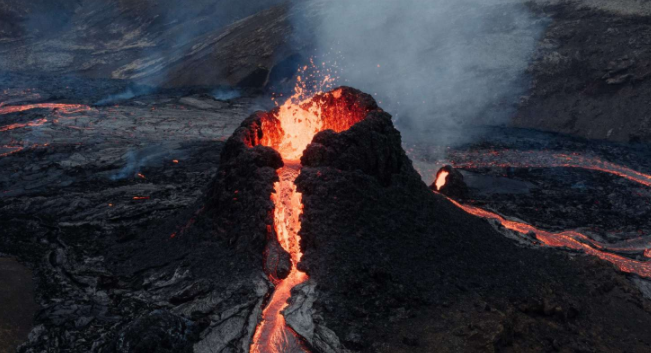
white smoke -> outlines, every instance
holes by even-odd
[[[544,28],[544,21],[532,15],[522,1],[512,0],[315,0],[301,5],[310,18],[302,18],[298,25],[314,36],[318,56],[321,60],[337,63],[343,84],[352,86],[374,95],[384,109],[394,115],[397,124],[403,132],[424,131],[448,131],[468,124],[505,123],[526,86],[526,70],[539,36]]]

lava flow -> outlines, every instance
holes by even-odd
[[[608,251],[628,251],[635,250],[642,251],[646,257],[650,249],[632,247],[626,248],[619,248],[598,242],[583,234],[576,231],[566,231],[555,233],[539,229],[526,223],[509,220],[498,214],[478,207],[462,204],[448,197],[449,201],[466,212],[475,216],[496,221],[505,228],[521,234],[535,234],[536,239],[544,245],[552,247],[563,247],[581,251],[609,262],[616,266],[621,272],[633,273],[643,277],[651,278],[651,262],[634,260],[620,255],[614,254]],[[550,155],[551,160],[558,163],[552,163],[546,167],[564,167],[581,168],[611,173],[648,186],[651,176],[634,171],[628,168],[594,158],[588,158],[577,155]],[[515,164],[500,162],[498,163],[473,163],[463,164],[464,167],[489,167],[518,167],[523,166],[523,161]],[[435,182],[436,191],[444,186],[446,181],[445,177],[441,178],[442,172],[438,172]],[[535,167],[544,167],[542,163],[538,161]],[[564,162],[559,164],[559,160]]]
[[[507,229],[523,234],[535,233],[537,239],[545,245],[552,247],[564,247],[582,251],[588,254],[610,262],[623,272],[634,273],[642,277],[651,278],[651,262],[634,260],[618,255],[606,252],[595,248],[607,250],[607,245],[592,241],[590,238],[583,234],[575,231],[566,231],[558,233],[554,233],[542,230],[525,223],[508,220],[498,214],[476,207],[467,205],[463,205],[451,199],[448,199],[456,206],[473,215],[484,218],[496,220]]]
[[[84,111],[87,111],[91,109],[89,106],[77,104],[44,103],[40,103],[36,104],[21,105],[11,106],[4,106],[0,105],[0,115],[2,115],[36,109],[44,109],[57,110],[64,114],[72,114]]]
[[[0,103],[0,115],[2,115],[36,109],[46,109],[55,110],[57,113],[65,115],[75,114],[81,112],[88,111],[92,108],[86,105],[74,104],[44,103],[40,103],[38,104],[21,105],[11,106],[5,106]],[[43,118],[39,119],[25,123],[16,123],[3,126],[0,126],[0,132],[8,131],[28,127],[33,127],[42,126],[50,120]]]
[[[254,335],[251,352],[282,352],[302,350],[300,341],[294,332],[287,327],[284,317],[281,313],[287,305],[287,301],[290,297],[292,288],[308,279],[308,275],[296,268],[301,259],[302,255],[300,248],[300,215],[302,211],[301,195],[296,189],[294,182],[300,171],[300,164],[285,161],[285,166],[278,171],[280,181],[275,184],[275,194],[272,198],[275,206],[274,213],[274,224],[278,240],[285,251],[290,254],[292,263],[291,271],[285,279],[276,282],[276,287],[271,299],[263,312],[263,318]]]
[[[599,159],[595,157],[583,156],[577,153],[557,153],[541,151],[527,151],[506,150],[498,151],[453,152],[451,157],[453,158],[452,165],[456,168],[464,169],[489,168],[498,167],[507,168],[511,167],[516,168],[550,168],[555,167],[587,169],[612,174],[646,186],[651,187],[651,175],[641,173],[632,169]]]
[[[268,114],[262,122],[262,136],[258,142],[263,145],[273,148],[280,153],[285,166],[278,171],[279,181],[274,185],[275,193],[272,197],[274,204],[274,227],[277,238],[282,248],[290,254],[292,265],[289,275],[285,279],[279,280],[270,275],[270,279],[276,286],[272,296],[263,312],[263,317],[253,337],[251,352],[282,352],[304,350],[297,335],[286,324],[282,311],[287,305],[293,287],[307,280],[309,276],[296,268],[302,257],[299,232],[301,228],[302,196],[298,191],[294,182],[300,173],[301,166],[300,159],[304,150],[318,132],[328,129],[338,132],[344,131],[363,119],[369,111],[356,105],[350,98],[350,94],[346,95],[346,88],[341,88],[331,92],[317,94],[311,98],[305,99],[305,85],[299,76],[296,92],[286,103]]]

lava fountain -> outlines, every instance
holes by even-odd
[[[291,270],[286,278],[278,279],[271,275],[270,279],[276,286],[274,291],[262,315],[262,320],[256,330],[251,347],[251,352],[282,352],[304,350],[297,335],[286,324],[282,312],[288,304],[292,288],[308,279],[308,275],[297,268],[302,256],[300,244],[301,215],[303,207],[301,194],[294,183],[300,173],[301,167],[300,159],[304,151],[318,132],[326,130],[344,131],[363,119],[368,112],[377,108],[373,100],[350,88],[343,87],[327,93],[319,93],[310,98],[305,98],[304,88],[299,77],[296,93],[285,103],[264,116],[261,120],[260,135],[253,139],[251,146],[258,144],[275,149],[283,159],[284,167],[278,170],[279,181],[275,183],[272,198],[274,205],[274,228],[277,239],[282,247],[291,256]]]

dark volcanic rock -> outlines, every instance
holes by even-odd
[[[224,142],[252,109],[245,97],[225,103],[209,97],[195,95],[186,97],[153,95],[116,106],[99,107],[65,116],[50,110],[27,111],[3,116],[8,122],[28,122],[45,116],[49,122],[41,126],[4,131],[0,135],[0,145],[13,144],[18,147],[11,153],[0,152],[0,251],[28,264],[34,271],[36,303],[42,308],[33,319],[34,326],[20,352],[93,352],[118,350],[165,351],[246,351],[270,284],[262,271],[264,244],[259,250],[239,249],[220,233],[215,221],[219,215],[201,207],[217,172]],[[91,83],[84,86],[76,85],[74,95],[106,96],[107,92]],[[60,82],[47,88],[51,94],[65,97],[65,84]],[[18,309],[21,314],[17,319],[32,323],[32,312]],[[13,341],[1,339],[0,351],[15,345]],[[2,91],[7,95],[15,91],[19,99],[21,89]],[[267,161],[264,154],[249,160]],[[3,280],[0,286],[18,287]],[[266,234],[263,226],[262,243]]]
[[[273,213],[274,205],[270,198],[273,191],[274,182],[278,181],[276,170],[284,165],[279,153],[268,147],[258,145],[258,141],[262,137],[261,120],[267,119],[267,115],[262,113],[256,113],[244,121],[227,142],[222,153],[220,168],[213,186],[206,199],[206,211],[215,215],[215,224],[218,225],[221,236],[228,238],[229,243],[235,244],[239,248],[246,248],[261,254],[264,250],[270,227],[273,228]]]
[[[33,325],[33,317],[38,308],[34,300],[34,289],[33,276],[32,272],[12,259],[0,257],[0,282],[3,286],[0,290],[0,302],[3,303],[0,307],[0,351],[14,351],[26,338]]]
[[[249,1],[245,3],[231,0],[196,0],[188,7],[186,2],[178,0],[151,1],[129,0],[68,0],[23,2],[12,0],[2,0],[0,7],[0,70],[14,72],[35,72],[53,74],[74,74],[86,77],[137,80],[141,83],[171,87],[209,85],[220,85],[250,87],[263,87],[276,63],[280,63],[294,55],[288,6],[281,0]]]
[[[301,233],[304,255],[300,267],[306,270],[316,287],[308,283],[297,290],[297,299],[287,311],[291,323],[304,324],[297,308],[311,307],[315,325],[296,328],[312,334],[314,339],[324,338],[322,327],[330,328],[347,349],[384,352],[479,351],[535,351],[564,348],[603,351],[643,351],[651,348],[651,310],[639,291],[609,265],[585,256],[571,258],[557,250],[522,248],[498,233],[486,222],[465,213],[431,191],[419,178],[401,148],[399,134],[392,126],[388,115],[373,112],[367,119],[342,134],[320,133],[308,148],[303,159],[304,167],[296,183],[303,195],[304,211]],[[632,317],[646,324],[633,324]]]
[[[126,353],[145,353],[152,352],[175,353],[192,353],[192,342],[197,339],[191,337],[193,334],[193,324],[189,321],[164,311],[157,310],[128,324],[118,335],[114,348],[115,352]]]
[[[648,119],[651,109],[646,99],[651,93],[650,44],[651,26],[649,22],[650,14],[646,3],[623,1],[570,1],[551,5],[539,0],[544,5],[532,6],[553,19],[541,42],[535,61],[530,69],[533,79],[529,94],[525,98],[513,122],[515,126],[572,134],[593,139],[606,139],[614,141],[651,141],[651,126]]]
[[[302,156],[301,161],[304,167],[327,167],[349,172],[358,172],[375,177],[382,185],[387,186],[391,183],[393,178],[406,176],[416,180],[420,180],[419,174],[411,167],[411,163],[400,146],[400,133],[392,126],[390,114],[382,112],[372,112],[364,120],[356,124],[348,130],[338,134],[331,130],[327,130],[317,134]]]

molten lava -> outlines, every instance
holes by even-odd
[[[304,350],[298,337],[286,324],[282,313],[291,295],[292,288],[308,279],[307,274],[298,270],[297,266],[302,256],[299,233],[301,228],[300,216],[303,208],[301,194],[297,190],[294,182],[300,173],[301,166],[299,161],[305,149],[318,132],[329,129],[339,132],[346,130],[363,119],[369,111],[348,101],[342,88],[325,94],[321,93],[309,98],[305,98],[305,84],[300,77],[294,95],[281,106],[266,115],[261,124],[262,136],[257,141],[251,141],[251,145],[258,143],[276,149],[283,159],[285,166],[278,171],[279,181],[275,185],[275,194],[271,196],[274,203],[274,228],[278,241],[284,250],[290,254],[292,265],[289,275],[284,280],[278,280],[270,275],[270,279],[276,286],[271,298],[263,313],[262,321],[256,329],[251,347],[251,352],[280,352]]]
[[[452,163],[455,168],[466,169],[487,168],[551,168],[555,167],[587,169],[612,174],[646,186],[651,187],[651,175],[642,173],[629,168],[605,161],[595,157],[583,156],[577,153],[557,153],[542,151],[527,151],[505,150],[503,151],[482,151],[462,153],[458,152],[452,154]]]
[[[0,105],[0,115],[2,115],[36,109],[44,109],[57,110],[63,114],[72,114],[90,110],[91,109],[89,106],[77,104],[44,103],[40,103],[38,104],[21,105],[13,106],[4,106]]]
[[[444,170],[440,170],[437,175],[436,178],[435,184],[436,188],[437,191],[441,190],[442,187],[446,184],[448,175],[449,175],[449,172]]]
[[[449,199],[456,206],[473,215],[484,218],[495,220],[507,229],[523,234],[535,233],[537,239],[545,245],[552,247],[566,247],[572,249],[581,251],[612,263],[622,272],[633,273],[637,274],[642,277],[651,278],[651,262],[634,260],[618,255],[606,252],[600,249],[607,249],[607,245],[596,242],[585,235],[575,231],[567,231],[556,233],[545,231],[524,223],[508,220],[498,214],[476,207],[467,205],[463,205],[453,200]]]
[[[75,104],[42,103],[39,104],[35,104],[11,106],[5,106],[0,103],[0,115],[2,115],[36,109],[49,109],[54,110],[59,114],[68,115],[91,110],[90,106]],[[0,132],[8,131],[21,128],[42,126],[50,120],[43,118],[42,118],[26,123],[16,123],[3,126],[0,126]]]
[[[44,118],[40,119],[38,119],[34,121],[26,123],[17,123],[4,126],[0,126],[0,132],[1,132],[27,127],[32,127],[41,126],[47,122],[48,120]]]
[[[295,286],[307,280],[308,276],[297,269],[297,265],[300,261],[302,256],[299,232],[301,227],[300,218],[302,207],[301,194],[297,191],[294,182],[300,171],[300,164],[296,163],[286,162],[286,166],[278,171],[280,181],[274,184],[275,194],[271,197],[275,205],[274,214],[274,221],[277,238],[283,249],[290,254],[292,263],[291,271],[287,278],[277,282],[272,298],[263,312],[263,320],[257,329],[253,339],[253,344],[250,352],[281,352],[301,350],[300,341],[294,333],[287,328],[284,317],[281,313],[287,305],[287,301],[291,295],[290,291]]]
[[[651,257],[651,250],[647,249],[648,243],[634,244],[614,245],[597,242],[584,234],[576,231],[567,231],[556,233],[545,231],[525,223],[509,220],[498,214],[471,205],[463,205],[458,202],[447,198],[455,205],[470,214],[480,217],[496,221],[505,228],[521,234],[535,234],[536,238],[544,245],[552,247],[564,247],[581,251],[612,263],[622,272],[633,273],[643,277],[651,278],[651,262],[634,260],[611,252],[640,252],[647,258]],[[582,156],[576,153],[572,154],[547,153],[543,151],[492,151],[488,153],[487,152],[454,153],[453,165],[457,168],[473,169],[490,167],[541,168],[563,167],[568,168],[579,168],[603,172],[615,175],[646,186],[651,186],[651,176],[619,165],[596,158]],[[444,171],[440,171],[435,182],[437,191],[445,184],[445,180],[440,181]]]
[[[0,146],[0,157],[5,157],[18,152],[22,151],[25,147],[20,146],[2,145],[4,146]]]

